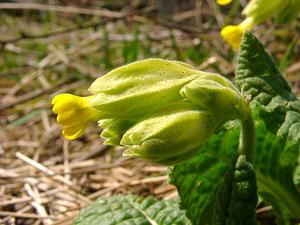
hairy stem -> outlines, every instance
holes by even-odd
[[[255,142],[255,129],[254,124],[251,113],[250,113],[247,119],[241,121],[241,130],[239,144],[239,153],[244,155],[246,156],[248,161],[251,162],[253,157],[254,146]]]

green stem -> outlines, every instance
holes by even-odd
[[[234,17],[234,16],[239,8],[240,2],[239,0],[235,0],[233,3],[231,8],[226,19],[225,20],[224,25],[227,25],[231,23]]]
[[[252,162],[254,148],[255,140],[255,130],[254,123],[251,114],[251,112],[246,120],[241,121],[241,129],[239,145],[239,153],[245,155],[248,161],[251,162]]]

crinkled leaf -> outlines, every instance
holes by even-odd
[[[183,211],[179,209],[176,201],[172,200],[156,200],[151,197],[144,198],[135,196],[124,196],[118,195],[100,199],[81,211],[78,217],[74,220],[73,225],[144,225],[190,225],[189,220],[185,216]]]
[[[276,215],[278,224],[292,224],[291,219],[300,219],[300,195],[297,191],[293,182],[293,171],[294,167],[290,165],[283,165],[281,156],[286,147],[285,148],[286,142],[283,141],[281,137],[274,134],[268,130],[264,123],[256,122],[257,135],[256,139],[257,143],[255,154],[255,159],[256,172],[260,195],[263,199],[271,204]]]
[[[237,157],[233,157],[233,165],[229,171],[229,175],[231,175],[231,179],[224,182],[225,184],[230,182],[231,186],[230,190],[230,197],[228,207],[228,213],[225,221],[226,225],[256,225],[256,205],[258,200],[256,179],[255,170],[253,166],[247,159],[245,155],[238,155]],[[219,193],[223,195],[227,192],[219,192]],[[220,224],[224,224],[223,220]]]
[[[299,173],[295,172],[298,164],[300,140],[300,102],[291,91],[290,87],[277,68],[272,58],[264,49],[261,43],[250,33],[246,33],[243,39],[238,60],[237,76],[236,83],[242,89],[246,96],[251,96],[256,128],[256,143],[254,155],[254,162],[258,183],[259,193],[265,200],[271,204],[276,215],[278,224],[292,224],[292,220],[300,220],[300,195],[296,188],[294,183],[299,184]],[[187,210],[187,215],[194,224],[213,224],[212,219],[218,217],[219,224],[223,224],[228,216],[228,203],[230,199],[227,195],[230,189],[224,189],[224,178],[230,164],[230,159],[237,148],[238,142],[239,128],[236,124],[231,127],[225,127],[223,131],[214,136],[202,147],[197,156],[181,164],[176,165],[170,174],[172,183],[177,186],[181,199],[181,207]],[[216,198],[216,191],[220,192]]]
[[[230,192],[231,187],[228,187],[224,182],[225,175],[230,167],[232,156],[238,145],[239,130],[235,129],[227,130],[225,129],[218,134],[212,137],[193,158],[180,164],[177,164],[170,173],[171,181],[177,187],[181,200],[181,207],[186,209],[187,217],[191,220],[193,225],[211,224],[215,225],[222,224],[225,220],[227,213],[224,209],[228,206],[230,198],[228,193],[218,194],[219,190],[227,190]]]
[[[290,218],[295,218],[300,219],[300,195],[293,183],[293,174],[298,164],[300,145],[300,101],[292,92],[287,82],[279,71],[275,64],[273,59],[260,42],[250,33],[246,31],[241,46],[241,50],[239,54],[236,81],[237,85],[244,91],[245,95],[250,96],[258,114],[257,117],[261,118],[265,123],[267,130],[266,134],[258,131],[258,136],[264,140],[260,150],[256,152],[255,163],[258,173],[258,181],[260,185],[260,193],[262,197],[273,205],[274,210],[278,216],[278,222],[282,224],[287,223]],[[295,173],[294,182],[298,180]],[[260,138],[257,145],[261,144]]]
[[[245,95],[251,96],[252,102],[258,102],[257,107],[259,110],[259,115],[266,123],[268,130],[280,137],[281,137],[283,142],[286,142],[285,147],[280,153],[281,163],[285,166],[295,166],[299,163],[297,157],[299,153],[300,135],[300,101],[292,92],[287,82],[283,77],[276,66],[272,57],[265,51],[263,46],[252,34],[247,32],[244,37],[238,59],[238,64],[236,80],[236,84],[244,91]]]

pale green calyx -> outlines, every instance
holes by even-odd
[[[266,20],[271,17],[274,16],[276,17],[278,22],[282,23],[283,22],[288,22],[298,16],[300,12],[300,1],[298,0],[251,0],[243,11],[243,13],[247,18],[251,18],[253,19],[253,23],[258,24],[265,21]]]
[[[129,148],[123,154],[127,156],[137,156],[161,164],[174,164],[192,156],[198,149],[213,133],[218,126],[220,122],[211,112],[199,110],[191,104],[186,103],[178,104],[180,103],[168,106],[152,116],[141,121],[126,131],[121,141],[121,144]]]
[[[213,74],[204,75],[186,85],[180,90],[180,94],[186,98],[187,100],[196,105],[202,109],[212,113],[215,115],[218,115],[225,120],[233,119],[237,118],[243,120],[247,118],[250,112],[249,105],[247,101],[239,92],[236,88],[230,81],[223,77],[219,75]]]
[[[219,75],[200,71],[184,63],[159,59],[146,59],[118,68],[97,79],[88,90],[94,95],[89,97],[89,106],[98,112],[96,116],[99,121],[99,126],[103,128],[101,135],[105,140],[105,144],[126,146],[124,155],[143,158],[156,163],[168,165],[177,163],[192,156],[207,140],[214,132],[228,120],[233,119],[246,120],[251,113],[248,103],[229,80]]]

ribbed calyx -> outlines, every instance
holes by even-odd
[[[238,91],[229,80],[219,75],[200,71],[184,63],[159,59],[146,59],[118,68],[97,79],[88,90],[93,94],[89,100],[90,107],[98,111],[97,116],[100,125],[103,129],[101,135],[105,140],[105,144],[126,146],[124,155],[143,158],[156,163],[168,165],[177,163],[191,157],[208,138],[221,126],[230,119],[246,120],[251,112],[248,102]]]

